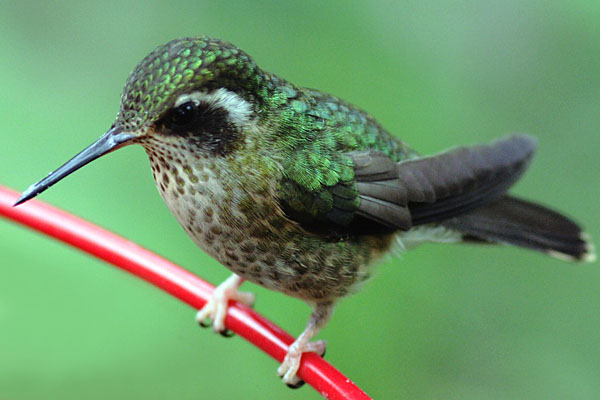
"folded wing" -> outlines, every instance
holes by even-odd
[[[417,225],[444,220],[471,211],[500,197],[517,181],[529,164],[537,145],[536,139],[527,135],[513,135],[489,144],[466,147],[459,147],[431,156],[408,160],[396,163],[381,152],[371,150],[348,153],[354,164],[356,183],[360,202],[356,211],[357,215],[394,229],[407,230]]]

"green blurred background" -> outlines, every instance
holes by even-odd
[[[260,66],[298,84],[329,91],[369,111],[387,128],[423,153],[436,152],[453,145],[487,141],[515,130],[535,134],[541,142],[536,160],[513,192],[554,206],[579,219],[598,242],[600,149],[600,3],[596,1],[313,1],[293,2],[236,0],[225,2],[79,2],[0,2],[0,184],[22,190],[96,139],[109,127],[117,111],[121,88],[131,68],[156,46],[175,37],[205,34],[230,40],[253,56]],[[360,293],[340,303],[329,326],[318,336],[329,340],[327,358],[376,399],[593,399],[600,393],[600,264],[572,265],[518,248],[424,245],[400,258],[388,259]],[[203,399],[320,398],[310,387],[291,392],[275,377],[277,363],[239,338],[226,340],[194,326],[194,311],[145,283],[63,245],[4,221],[0,221],[0,397],[7,399]],[[45,193],[41,198],[125,236],[190,269],[216,284],[230,273],[196,248],[171,216],[157,194],[145,154],[140,147],[128,147],[95,162]],[[256,309],[295,335],[304,328],[310,309],[299,301],[247,284],[258,296]]]

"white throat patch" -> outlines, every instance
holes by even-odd
[[[222,108],[228,112],[228,119],[234,124],[239,127],[247,126],[251,119],[252,109],[250,103],[235,93],[223,88],[219,89],[209,93],[197,91],[186,94],[180,95],[175,102],[175,107],[185,103],[191,101],[198,105],[201,103],[207,104],[210,108],[215,109]]]

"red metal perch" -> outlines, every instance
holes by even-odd
[[[77,217],[35,199],[16,208],[12,206],[19,196],[17,192],[0,186],[0,215],[69,244],[98,258],[106,261],[150,283],[186,303],[195,309],[201,309],[213,293],[214,286],[182,268],[129,241]],[[294,341],[293,337],[248,307],[238,303],[232,303],[225,321],[227,328],[244,338],[281,363],[290,344]],[[303,355],[298,375],[327,399],[370,399],[370,397],[339,371],[315,353],[307,353]]]

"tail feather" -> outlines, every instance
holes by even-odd
[[[461,232],[465,238],[495,243],[506,243],[541,251],[562,259],[573,261],[594,261],[596,256],[591,242],[588,237],[575,222],[556,212],[537,204],[518,199],[510,196],[504,196],[498,200],[477,209],[467,214],[445,221],[443,225]]]

